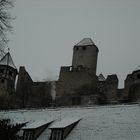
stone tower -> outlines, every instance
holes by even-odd
[[[91,72],[92,72],[96,75],[97,59],[98,55],[98,51],[99,51],[95,44],[94,43],[91,38],[84,38],[84,39],[79,42],[79,43],[74,46],[73,51],[73,56],[72,65],[74,68],[81,67],[89,68]]]
[[[15,87],[14,89],[15,84],[15,80],[16,76],[18,73],[15,65],[14,64],[14,63],[11,56],[9,52],[0,60],[0,95],[3,94],[7,93],[9,94],[15,92]]]
[[[98,78],[96,75],[97,58],[98,54],[98,49],[91,39],[89,38],[85,38],[73,47],[73,55],[72,66],[65,66],[61,67],[60,72],[59,78],[56,87],[56,99],[58,104],[61,105],[81,105],[94,104],[94,103],[96,99],[95,94],[96,96],[98,82]]]

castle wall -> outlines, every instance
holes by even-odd
[[[128,74],[124,82],[124,93],[123,91],[122,97],[121,97],[123,102],[128,102],[128,95],[129,89],[133,82],[131,75],[132,76],[131,74]]]
[[[128,75],[125,81],[125,88],[124,92],[123,99],[127,99],[127,102],[139,102],[140,100],[140,70],[136,70],[138,71],[135,71],[131,74]]]
[[[128,92],[128,98],[129,102],[140,102],[140,83],[135,83],[131,85]]]
[[[17,82],[16,94],[19,100],[19,103],[21,107],[34,107],[49,106],[49,102],[50,104],[52,97],[51,99],[50,90],[50,83],[46,82],[33,82],[33,81],[28,73],[25,69],[24,67],[20,67],[19,72],[19,76]]]
[[[10,58],[10,65],[5,64],[4,62],[9,62],[8,60],[3,62],[3,59],[1,60],[0,71],[0,98],[0,106],[2,106],[3,102],[1,102],[5,97],[5,103],[11,103],[11,99],[8,99],[12,97],[12,103],[17,107],[42,107],[49,106],[55,102],[59,105],[65,105],[69,106],[74,105],[82,105],[105,104],[109,104],[123,102],[140,102],[140,70],[137,70],[128,75],[125,81],[125,85],[124,89],[118,89],[118,78],[116,74],[108,75],[106,80],[102,74],[98,78],[96,75],[97,60],[98,54],[98,49],[94,43],[90,38],[85,38],[76,45],[74,46],[73,51],[73,55],[72,66],[61,67],[58,81],[55,81],[55,87],[53,82],[34,82],[24,67],[20,67],[19,72],[16,89],[16,94],[14,89],[15,80],[17,73],[16,67],[15,66],[9,53],[4,58]],[[8,93],[14,93],[11,97],[6,95],[11,95]],[[52,99],[51,92],[53,96],[53,101]],[[56,92],[54,91],[56,88]]]
[[[10,94],[11,94],[15,92],[15,80],[17,73],[17,71],[11,67],[2,65],[0,65],[0,95],[3,94],[7,94],[5,93]]]
[[[34,82],[31,86],[31,91],[29,95],[28,101],[26,106],[29,107],[40,107],[45,106],[43,107],[47,106],[50,106],[51,101],[52,103],[52,98],[50,94],[50,92],[51,86],[49,82]]]
[[[113,74],[114,75],[108,75],[106,81],[106,92],[107,102],[110,103],[117,103],[118,97],[118,79],[117,75]]]
[[[59,104],[68,105],[68,104],[71,105],[72,103],[72,98],[77,96],[77,98],[81,96],[80,94],[79,96],[79,92],[80,88],[81,88],[85,85],[93,85],[93,87],[97,85],[97,78],[94,74],[90,73],[89,69],[80,67],[79,68],[65,67],[61,67],[59,79],[57,85],[56,92],[57,90],[57,95],[56,100],[59,100]],[[83,105],[84,104],[84,100],[83,103],[80,101]],[[69,102],[66,101],[69,100]]]

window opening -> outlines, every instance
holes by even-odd
[[[50,140],[61,140],[62,136],[62,131],[60,130],[53,130],[52,137],[52,139]]]
[[[24,135],[24,140],[33,140],[33,132],[31,131],[26,131]]]
[[[0,73],[4,73],[4,70],[2,69],[0,69]]]
[[[12,71],[9,71],[9,75],[12,76]]]
[[[138,74],[137,77],[137,79],[140,79],[140,74]]]
[[[3,80],[2,78],[1,83],[4,83],[4,79]]]

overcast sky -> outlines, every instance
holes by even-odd
[[[17,17],[13,23],[12,23],[14,27],[12,36],[10,34],[10,40],[9,45],[13,59],[18,69],[20,65],[25,67],[33,79],[34,81],[41,80],[49,80],[58,78],[59,72],[61,66],[67,66],[71,65],[72,61],[72,51],[74,45],[84,38],[90,37],[98,47],[99,51],[97,69],[97,74],[102,73],[106,76],[110,74],[117,74],[120,81],[120,86],[118,87],[123,87],[123,81],[126,77],[127,74],[133,72],[140,63],[140,0],[15,0],[15,6],[12,10],[12,15]]]

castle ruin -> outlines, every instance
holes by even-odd
[[[84,105],[107,104],[114,104],[134,102],[140,102],[140,68],[134,71],[126,77],[125,83],[125,87],[122,89],[118,89],[118,84],[119,80],[116,74],[108,75],[106,79],[102,73],[98,76],[96,74],[97,62],[99,49],[92,40],[91,38],[85,38],[73,47],[73,57],[71,66],[62,66],[60,69],[59,79],[57,81],[34,82],[26,70],[24,66],[19,67],[19,73],[15,66],[11,56],[9,52],[0,60],[0,99],[9,95],[12,100],[12,107],[14,108],[21,107],[19,108],[30,107],[43,107],[50,106],[55,103],[56,105],[61,106]],[[51,95],[52,82],[56,84],[55,85],[56,95]],[[15,80],[18,73],[16,88],[15,90]],[[11,100],[8,101],[11,102]]]

